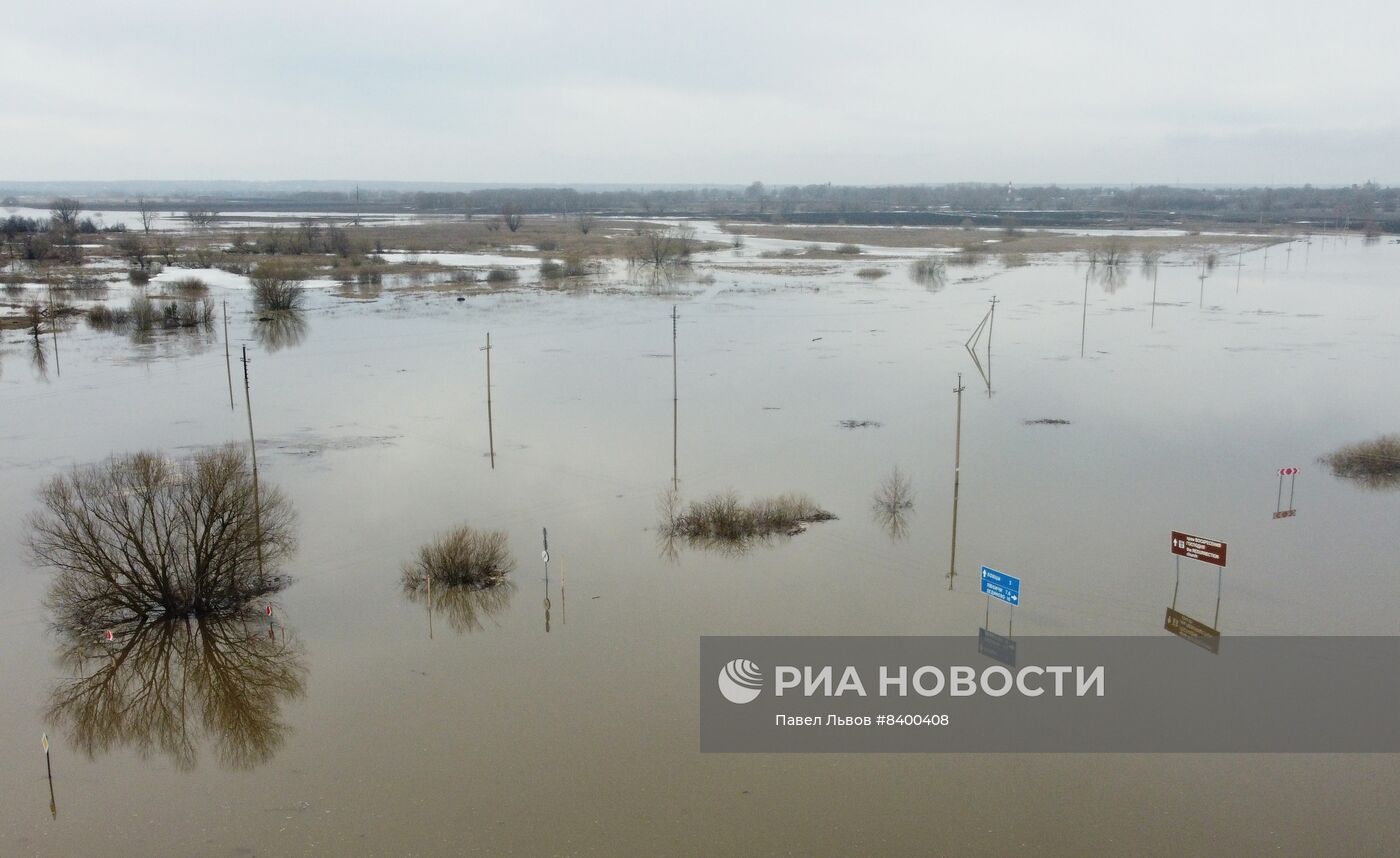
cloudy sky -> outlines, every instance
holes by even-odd
[[[0,115],[0,179],[358,179],[493,182],[873,183],[961,181],[1164,183],[1337,183],[1400,180],[1400,55],[1388,44],[1400,30],[1400,3],[1390,2],[1024,2],[687,2],[354,2],[143,2],[4,0],[0,46],[8,83]]]

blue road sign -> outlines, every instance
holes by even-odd
[[[1019,578],[1003,573],[989,567],[981,566],[981,592],[1006,602],[1014,606],[1019,605],[1019,601],[1021,582]]]

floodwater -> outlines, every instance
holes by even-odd
[[[1202,283],[1193,259],[1167,257],[1154,283],[1135,266],[1113,278],[1063,257],[1021,267],[950,268],[942,289],[916,285],[898,260],[874,283],[855,277],[862,259],[788,276],[744,270],[753,257],[726,252],[699,266],[700,279],[664,286],[471,295],[385,292],[363,303],[314,289],[293,342],[259,333],[246,290],[214,288],[230,305],[233,364],[226,366],[221,331],[154,343],[76,326],[60,333],[42,374],[23,333],[6,332],[0,355],[0,644],[4,668],[0,722],[0,854],[381,855],[535,854],[1189,854],[1384,855],[1400,844],[1400,768],[1392,755],[701,755],[698,750],[698,637],[723,634],[974,635],[986,616],[999,634],[1160,635],[1176,579],[1167,539],[1174,528],[1230,543],[1216,616],[1217,576],[1185,563],[1175,608],[1231,635],[1391,635],[1400,630],[1400,582],[1395,563],[1400,496],[1333,479],[1315,459],[1340,445],[1400,429],[1394,370],[1400,354],[1400,244],[1315,239],[1223,261]],[[114,665],[73,660],[42,606],[50,574],[25,562],[22,523],[42,482],[72,465],[145,448],[175,454],[248,437],[239,347],[246,346],[261,478],[282,488],[299,515],[292,585],[238,628],[182,629],[143,645],[95,706],[55,709],[75,681],[101,680]],[[840,518],[738,556],[682,546],[671,556],[657,540],[657,500],[675,480],[686,499],[730,488],[747,497],[803,490]],[[517,564],[512,589],[474,600],[409,600],[400,588],[400,568],[428,538],[461,523],[507,530]],[[1021,576],[1023,605],[1012,616],[977,593],[981,563]],[[871,500],[896,466],[911,479],[914,505],[896,528]],[[957,376],[963,411],[956,575],[949,581]],[[991,388],[963,345],[997,297],[996,316],[977,343]],[[1297,466],[1292,518],[1280,512],[1278,468]],[[490,332],[492,385],[489,427],[484,344]],[[678,316],[673,413],[672,306]],[[51,783],[39,742],[52,740]]]

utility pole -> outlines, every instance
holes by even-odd
[[[230,402],[230,409],[235,411],[234,395],[231,376],[231,361],[228,334],[227,311],[227,302],[225,298],[222,303],[223,307],[223,321],[227,377]]]
[[[995,294],[991,300],[991,305],[989,317],[987,357],[988,393],[989,399],[992,393],[991,389],[992,369],[992,338],[994,326],[995,308],[999,302]]]
[[[1153,262],[1153,290],[1150,323],[1150,327],[1155,328],[1155,311],[1157,304],[1158,283],[1159,269],[1159,263]]]
[[[1084,358],[1087,327],[1087,301],[1089,290],[1089,282],[1092,266],[1086,269],[1084,291],[1083,311],[1082,315],[1081,336],[1081,358]]]
[[[487,396],[488,414],[488,432],[490,451],[491,467],[494,471],[495,458],[494,447],[494,429],[493,425],[491,367],[491,353],[490,332],[486,333],[486,345],[483,349],[486,353]]]
[[[263,579],[263,538],[261,526],[259,479],[256,455],[256,446],[253,425],[249,376],[249,363],[246,346],[242,346],[242,358],[245,387],[245,404],[248,416],[255,511],[255,531],[259,579]]]
[[[677,359],[677,322],[678,318],[677,309],[673,304],[672,320],[673,324],[673,456],[673,491],[678,491],[678,382]]]
[[[965,388],[962,382],[961,373],[958,373],[958,385],[953,391],[957,398],[957,410],[955,444],[955,473],[950,568],[948,576],[949,582],[949,590],[953,590],[953,580],[955,576],[958,507],[960,490],[960,444],[961,428],[962,394]]]

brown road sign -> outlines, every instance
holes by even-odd
[[[1214,654],[1218,654],[1220,643],[1220,632],[1196,620],[1169,607],[1166,612],[1164,629]]]
[[[1176,555],[1223,567],[1227,565],[1227,547],[1225,543],[1179,532],[1173,531],[1171,535],[1171,552]]]

